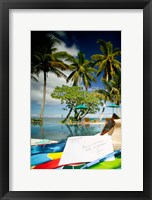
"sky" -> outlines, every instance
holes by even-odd
[[[59,51],[66,51],[73,56],[76,57],[80,49],[85,55],[86,59],[90,59],[93,54],[97,54],[101,53],[97,40],[101,39],[107,42],[111,41],[113,45],[113,48],[118,48],[121,50],[121,31],[46,31],[31,31],[31,51],[34,47],[42,42],[41,39],[43,35],[47,35],[52,34],[60,40],[61,44],[57,44],[56,47]],[[61,105],[59,100],[53,99],[50,95],[55,87],[65,85],[72,86],[72,82],[66,83],[66,80],[62,78],[58,78],[52,73],[48,73],[47,82],[46,102],[45,104],[44,117],[65,117],[68,111],[63,110],[65,107],[65,105]],[[37,76],[38,82],[31,80],[31,117],[39,117],[40,112],[41,108],[43,92],[43,73],[40,73],[39,78]],[[92,82],[92,87],[88,90],[90,91],[104,87],[101,81],[102,74],[97,78],[97,82]],[[105,110],[105,117],[111,117],[113,109],[107,107]],[[89,114],[85,117],[94,117],[98,118],[100,116],[102,109],[100,106],[100,111],[93,115]],[[63,71],[68,76],[70,73],[70,71]],[[114,111],[117,113],[117,109]]]

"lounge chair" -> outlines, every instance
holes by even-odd
[[[90,119],[88,118],[84,118],[84,122],[89,123],[90,121]]]

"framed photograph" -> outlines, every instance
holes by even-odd
[[[152,6],[151,1],[111,1],[70,1],[35,0],[31,1],[27,0],[21,1],[10,0],[0,3],[2,16],[0,23],[1,27],[1,40],[2,46],[0,56],[1,65],[0,69],[1,79],[1,129],[0,133],[1,151],[0,173],[1,181],[0,199],[29,199],[33,198],[42,199],[68,198],[73,199],[89,198],[94,199],[132,198],[151,199],[151,151],[150,144],[151,134],[150,115],[151,111],[150,100],[151,45],[151,16]]]

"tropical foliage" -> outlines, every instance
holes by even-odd
[[[117,58],[121,53],[119,49],[113,49],[113,46],[111,42],[106,42],[102,40],[98,40],[97,42],[99,45],[100,51],[101,49],[101,54],[94,54],[92,57],[96,64],[97,67],[98,65],[97,76],[99,76],[103,71],[103,76],[107,81],[111,79],[113,74],[117,71],[116,70],[121,68],[121,64],[119,60]]]
[[[74,119],[77,121],[81,120],[83,118],[88,114],[95,114],[98,110],[99,112],[99,105],[102,105],[101,99],[93,95],[87,91],[83,90],[83,88],[81,87],[76,86],[70,87],[64,85],[61,87],[56,87],[51,95],[51,97],[56,99],[60,99],[61,103],[62,104],[66,104],[66,109],[69,110],[73,109],[72,110],[74,113]],[[81,105],[85,105],[85,109],[77,109],[76,107],[81,104]],[[68,119],[66,119],[62,121],[64,122]],[[70,116],[69,114],[68,118]]]
[[[121,71],[119,70],[118,69],[117,73],[116,73],[112,75],[112,79],[108,82],[107,80],[103,78],[102,81],[107,89],[107,91],[103,90],[102,89],[103,94],[104,92],[112,103],[113,102],[118,105],[120,105],[121,101]]]
[[[84,53],[83,55],[82,51],[79,51],[77,58],[76,58],[72,56],[67,56],[69,57],[65,60],[72,63],[70,65],[72,71],[68,77],[67,76],[67,81],[68,83],[71,79],[73,83],[73,86],[80,86],[81,81],[82,82],[87,91],[90,86],[91,88],[91,85],[92,81],[96,81],[95,77],[94,76],[94,72],[96,71],[93,67],[93,62],[90,61],[86,59]]]
[[[51,95],[51,97],[56,99],[60,99],[62,104],[66,104],[66,108],[68,112],[67,115],[63,121],[64,123],[68,119],[73,117],[74,120],[78,121],[88,114],[95,114],[99,110],[99,106],[103,105],[100,121],[102,117],[106,106],[106,101],[111,101],[118,105],[121,103],[121,61],[120,57],[121,53],[119,49],[114,49],[113,45],[110,41],[106,42],[100,39],[97,42],[99,46],[101,53],[92,55],[90,60],[86,59],[84,53],[81,51],[79,51],[76,57],[69,55],[66,51],[58,52],[57,48],[55,48],[57,44],[60,44],[60,40],[52,35],[42,37],[40,41],[32,48],[31,55],[32,62],[31,63],[31,78],[35,81],[39,82],[38,78],[41,72],[44,78],[43,87],[43,94],[41,110],[40,115],[40,120],[42,121],[44,112],[46,93],[46,87],[47,77],[48,73],[53,73],[59,78],[63,77],[67,83],[71,81],[73,86],[69,87],[64,85],[61,87],[56,87]],[[88,92],[89,87],[91,87],[93,82],[97,81],[98,76],[101,76],[101,88],[93,92]],[[87,107],[84,109],[76,109],[76,105],[77,106],[81,104]],[[68,78],[64,72],[66,70],[70,71]],[[83,83],[85,90],[81,87]],[[71,115],[72,111],[74,113],[72,117]],[[104,104],[101,102],[104,101]]]
[[[67,55],[67,53],[65,52],[57,52],[57,50],[55,47],[56,44],[61,42],[58,39],[51,35],[49,37],[45,37],[41,39],[43,42],[41,41],[40,45],[36,46],[38,47],[32,51],[32,60],[31,75],[33,79],[37,79],[32,75],[34,74],[38,76],[39,76],[40,73],[43,72],[44,78],[43,90],[43,94],[42,105],[40,115],[40,119],[44,118],[43,117],[45,103],[46,93],[46,83],[47,75],[48,73],[52,73],[56,75],[58,77],[64,77],[65,79],[67,78],[66,75],[60,70],[64,70],[68,69],[68,65],[63,62],[62,59],[64,59]]]
[[[99,49],[100,47],[101,54],[94,54],[91,59],[95,61],[95,65],[98,66],[97,72],[97,76],[98,76],[103,73],[103,75],[102,82],[105,83],[105,90],[100,90],[103,91],[99,93],[101,93],[104,100],[104,103],[100,119],[101,120],[103,116],[104,110],[105,112],[106,102],[107,100],[111,100],[110,97],[107,92],[108,88],[108,83],[111,84],[108,82],[112,81],[113,77],[116,76],[118,71],[121,71],[121,64],[119,60],[118,61],[118,56],[122,55],[121,54],[120,50],[117,48],[118,49],[113,49],[113,46],[111,42],[106,42],[100,39],[96,42],[99,44]],[[111,90],[111,94],[114,92],[116,96],[116,91],[114,91],[114,87],[112,92]],[[118,93],[117,96],[118,98]]]

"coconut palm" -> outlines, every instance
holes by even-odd
[[[119,49],[113,49],[113,46],[111,42],[106,42],[100,39],[96,42],[99,44],[100,51],[101,49],[101,54],[96,54],[91,57],[95,62],[95,65],[98,66],[97,72],[97,76],[98,76],[102,73],[103,73],[103,77],[107,82],[112,79],[112,75],[114,75],[115,74],[117,70],[121,70],[121,64],[117,57],[121,55],[121,53]],[[107,98],[106,94],[105,96],[104,103],[102,111],[101,118],[102,119],[106,104]]]
[[[89,87],[91,87],[91,83],[92,81],[96,81],[95,77],[93,76],[95,71],[96,71],[93,67],[93,63],[85,58],[85,55],[81,52],[83,51],[79,51],[78,54],[77,58],[73,57],[74,56],[69,56],[68,59],[65,59],[69,62],[71,62],[70,66],[72,71],[70,75],[68,76],[67,81],[68,83],[71,79],[73,82],[73,86],[77,86],[80,85],[81,82],[83,82],[83,84],[86,90],[88,90]]]
[[[104,111],[105,111],[105,103],[106,101],[110,100],[110,97],[108,92],[102,89],[99,89],[94,91],[94,95],[103,101],[104,101],[104,103],[101,104],[103,108],[102,111],[102,113],[99,118],[99,122],[102,120]]]
[[[107,90],[102,89],[96,90],[96,94],[101,97],[101,99],[110,101],[114,103],[119,106],[121,102],[121,71],[119,70],[118,69],[116,74],[115,72],[112,76],[112,79],[109,81],[108,81],[104,78],[102,78],[102,81],[106,89]],[[102,114],[100,117],[100,122],[102,118]],[[105,110],[105,107],[104,108]]]
[[[44,76],[43,92],[43,96],[41,109],[40,116],[40,120],[42,120],[43,116],[45,103],[46,93],[46,86],[47,74],[49,73],[53,73],[58,77],[62,77],[67,78],[66,75],[60,70],[66,70],[68,67],[68,65],[63,62],[62,59],[64,59],[66,55],[66,52],[57,52],[57,50],[54,46],[58,43],[60,43],[60,41],[52,35],[43,38],[41,38],[40,45],[39,47],[32,51],[32,60],[31,75],[33,79],[33,74],[34,74],[38,76],[42,71]]]
[[[68,55],[68,58],[65,60],[70,63],[70,70],[72,71],[68,77],[67,76],[67,81],[68,83],[71,79],[73,83],[73,86],[79,86],[82,81],[83,83],[85,88],[87,91],[90,86],[91,88],[91,83],[92,81],[96,81],[95,77],[93,76],[95,71],[96,71],[93,67],[93,62],[90,61],[86,59],[84,53],[83,55],[82,51],[79,51],[78,54],[77,58],[73,57],[72,55]],[[73,109],[73,107],[71,107],[67,115],[63,121],[64,122],[68,119]]]
[[[119,49],[118,48],[113,50],[113,46],[111,42],[106,42],[102,40],[98,40],[97,42],[99,45],[100,51],[101,49],[101,54],[96,54],[91,57],[95,62],[96,64],[97,67],[98,65],[97,76],[99,76],[103,71],[104,75],[103,74],[104,78],[106,78],[107,81],[111,79],[111,74],[116,71],[116,70],[121,68],[121,64],[119,60],[117,60],[117,56],[120,56],[121,53]]]
[[[118,73],[113,74],[112,79],[109,81],[107,82],[103,77],[102,81],[107,89],[107,96],[109,97],[110,101],[115,103],[116,105],[120,105],[121,101],[121,73],[118,69],[117,72]],[[103,92],[106,92],[104,89]]]
[[[71,79],[73,82],[73,86],[79,86],[82,80],[84,86],[87,91],[90,86],[91,88],[91,83],[92,81],[96,81],[95,77],[93,76],[95,71],[96,71],[93,67],[93,63],[85,58],[85,55],[81,52],[83,51],[79,51],[78,54],[77,58],[74,57],[70,55],[69,54],[68,58],[65,60],[71,63],[70,66],[70,68],[72,71],[68,77],[67,76],[67,81],[68,83]],[[68,119],[73,109],[73,107],[71,107],[66,117],[63,121],[64,122]]]

